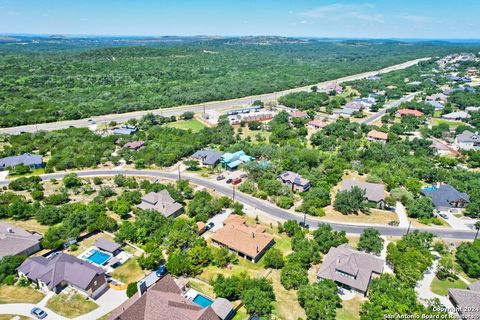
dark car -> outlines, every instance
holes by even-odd
[[[304,223],[302,220],[300,223],[299,221],[299,224],[302,228],[309,229],[310,227],[308,223]]]
[[[165,275],[167,273],[167,269],[165,265],[161,265],[155,272],[156,272],[157,277],[161,277]]]
[[[213,228],[215,224],[212,222],[208,223],[205,227],[205,230],[209,230]]]
[[[29,312],[38,319],[44,319],[48,314],[44,311],[41,309],[37,307],[35,307]]]
[[[445,219],[448,219],[448,215],[447,215],[444,213],[440,213],[439,216]]]
[[[224,179],[226,178],[222,175],[220,175],[216,177],[216,180],[219,181]]]
[[[232,183],[233,179],[232,178],[228,178],[226,181],[227,185],[228,184]]]

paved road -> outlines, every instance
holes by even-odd
[[[290,212],[267,203],[261,200],[242,193],[237,190],[235,193],[235,200],[247,205],[258,209],[274,219],[282,221],[292,219],[298,221],[302,221],[304,216]],[[313,217],[309,217],[305,220],[315,229],[320,223],[328,223],[336,230],[342,230],[352,234],[361,234],[366,227],[373,226],[383,235],[388,236],[402,236],[407,232],[407,228],[403,227],[384,226],[374,225],[338,223],[322,221]],[[165,172],[152,170],[131,170],[87,170],[75,172],[81,177],[108,176],[113,176],[119,174],[130,176],[173,179],[178,179],[178,173]],[[426,231],[430,232],[441,238],[465,240],[472,240],[475,235],[475,231],[458,230],[434,228],[417,228],[411,227],[411,231],[415,230]],[[233,196],[232,185],[222,185],[198,176],[189,175],[187,178],[183,172],[183,177],[198,185],[209,189],[213,189],[222,194],[228,196]],[[56,179],[62,179],[66,173],[54,173],[40,176],[43,180]],[[0,186],[8,185],[9,180],[0,181]]]
[[[0,134],[18,134],[22,132],[34,132],[42,130],[49,131],[64,129],[71,126],[76,127],[88,127],[93,123],[87,120],[91,119],[98,124],[103,123],[107,123],[113,121],[121,123],[133,118],[138,119],[149,113],[166,116],[179,115],[186,111],[202,112],[204,107],[207,110],[216,110],[227,109],[251,104],[254,100],[260,100],[265,102],[274,101],[280,97],[289,93],[307,90],[313,85],[301,87],[278,92],[221,101],[218,101],[170,108],[140,111],[120,114],[112,114],[92,117],[88,119],[72,120],[21,126],[6,128],[0,128]],[[378,70],[345,77],[316,84],[320,89],[330,83],[335,82],[339,83],[362,79],[373,75],[391,72],[395,70],[404,69],[414,65],[422,61],[428,60],[431,58],[423,58],[410,61]]]
[[[410,101],[417,95],[421,93],[419,92],[415,92],[403,97],[400,99],[395,101],[395,102],[388,104],[385,105],[383,109],[369,117],[366,118],[361,122],[365,124],[370,124],[378,119],[384,115],[388,109],[394,108],[399,106],[401,103]]]

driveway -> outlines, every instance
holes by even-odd
[[[0,171],[0,181],[2,181],[6,179],[8,175],[9,171]]]
[[[438,260],[434,260],[432,265],[425,273],[423,279],[418,282],[415,288],[416,293],[422,300],[438,298],[443,306],[444,306],[449,310],[455,310],[454,307],[450,301],[446,296],[441,296],[436,294],[432,292],[430,288],[431,284],[435,277],[438,269]]]
[[[231,214],[232,210],[230,209],[226,209],[228,210],[224,210],[219,214],[218,214],[207,220],[207,224],[211,222],[212,222],[214,223],[214,227],[211,228],[210,231],[215,232],[223,227],[223,223],[228,217]]]
[[[439,216],[440,219],[442,219],[454,229],[457,230],[472,230],[472,228],[468,225],[473,225],[476,221],[456,217],[454,214],[449,211],[442,211],[441,214],[445,214],[448,218],[446,219],[442,217]]]
[[[407,228],[409,224],[409,222],[405,207],[404,206],[400,201],[397,201],[396,203],[395,212],[397,215],[399,219],[399,224],[398,226],[403,228]]]

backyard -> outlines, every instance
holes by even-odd
[[[141,269],[137,262],[138,258],[137,257],[133,257],[128,260],[122,265],[116,268],[111,274],[113,278],[126,284],[137,281],[141,279],[145,276],[146,272]]]
[[[176,128],[186,130],[190,130],[194,133],[201,131],[202,129],[206,127],[207,126],[198,120],[194,119],[189,119],[191,120],[182,120],[174,122],[168,123],[167,126],[168,127]]]
[[[35,304],[42,300],[44,296],[41,292],[30,287],[8,286],[0,286],[0,304],[19,303],[30,303]]]
[[[443,296],[446,296],[448,293],[448,289],[453,288],[463,289],[467,289],[468,285],[463,281],[459,279],[453,281],[447,280],[440,280],[436,277],[435,277],[431,284],[431,289],[433,293]]]

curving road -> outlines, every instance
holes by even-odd
[[[320,223],[327,223],[331,225],[333,229],[338,230],[345,231],[352,234],[361,234],[366,227],[375,227],[382,235],[389,236],[401,236],[407,233],[407,228],[403,227],[384,226],[363,224],[352,224],[322,221],[313,217],[309,217],[305,220],[315,229]],[[247,205],[258,209],[274,219],[282,221],[292,219],[298,221],[303,221],[303,215],[293,213],[279,208],[261,200],[242,193],[236,190],[235,195],[235,200]],[[179,174],[175,173],[152,170],[136,170],[132,169],[112,170],[101,170],[87,170],[74,172],[81,177],[104,177],[113,176],[119,174],[130,176],[171,179],[176,180]],[[411,231],[415,230],[431,232],[439,238],[465,240],[473,240],[476,232],[472,231],[434,228],[419,228],[411,227]],[[233,196],[233,190],[231,185],[223,184],[219,184],[204,178],[198,176],[188,175],[182,173],[183,177],[195,184],[209,189],[213,189],[222,194],[228,196]],[[61,179],[67,174],[72,172],[63,172],[41,175],[42,180]],[[0,186],[8,185],[9,180],[0,181]]]
[[[301,91],[309,90],[312,85],[316,85],[320,88],[324,87],[328,84],[334,82],[339,83],[361,79],[378,74],[387,73],[396,70],[407,68],[417,64],[422,61],[428,60],[431,58],[421,58],[392,66],[379,70],[343,77],[335,80],[331,80],[320,83],[277,92],[234,99],[219,101],[161,109],[148,110],[117,114],[111,114],[92,117],[88,119],[73,120],[44,123],[5,128],[0,128],[0,134],[19,134],[25,132],[48,131],[63,129],[70,127],[87,127],[91,126],[93,122],[100,123],[108,123],[112,121],[119,123],[123,123],[130,119],[139,119],[149,113],[166,116],[179,115],[187,111],[192,111],[198,113],[204,110],[219,110],[233,108],[250,104],[256,100],[260,100],[264,102],[275,101],[280,97],[289,93]]]

